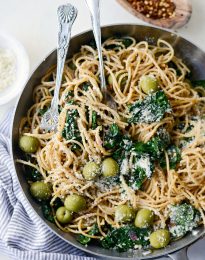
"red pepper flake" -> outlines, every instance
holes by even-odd
[[[139,12],[146,16],[146,17],[154,19],[169,18],[174,16],[176,7],[172,0],[127,0],[132,6],[135,9]]]

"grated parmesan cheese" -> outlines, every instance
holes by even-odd
[[[13,53],[8,49],[0,49],[0,91],[12,85],[15,80],[16,76],[16,59]]]
[[[135,167],[137,166],[145,170],[145,175],[146,173],[147,178],[150,178],[152,174],[150,163],[150,158],[147,156],[143,156],[135,163]]]

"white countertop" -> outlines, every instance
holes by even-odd
[[[20,0],[0,0],[0,31],[2,30],[11,34],[19,40],[24,46],[29,56],[31,72],[38,64],[56,45],[57,26],[56,19],[56,14],[57,6],[67,2],[60,0]],[[201,0],[192,0],[193,8],[193,12],[192,17],[188,25],[183,28],[178,30],[179,34],[196,44],[205,51],[205,28],[204,24],[205,20],[205,1]],[[105,25],[117,23],[134,23],[143,24],[143,22],[131,15],[120,6],[119,6],[115,0],[101,0],[101,21],[102,25]],[[69,2],[75,5],[79,11],[78,16],[74,25],[72,34],[74,35],[78,33],[91,28],[90,18],[84,0],[69,0]],[[189,249],[189,260],[205,260],[205,240],[201,240]],[[16,100],[11,101],[8,105],[0,106],[0,121],[11,106],[14,106]],[[0,251],[0,260],[7,260],[7,257],[2,255]],[[161,258],[162,260],[167,258]]]

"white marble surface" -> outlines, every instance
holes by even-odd
[[[56,45],[57,24],[56,21],[56,10],[58,5],[67,2],[60,0],[20,0],[0,0],[0,31],[2,30],[8,32],[18,39],[24,46],[29,56],[30,62],[31,72],[37,65]],[[205,20],[205,1],[201,0],[192,0],[193,8],[193,12],[192,17],[188,25],[183,28],[178,30],[178,33],[189,40],[193,42],[205,51],[205,28],[204,24]],[[103,0],[101,3],[101,17],[102,25],[105,25],[117,23],[135,23],[142,24],[143,22],[134,17],[117,4],[115,0]],[[69,2],[74,4],[79,10],[78,17],[73,28],[73,35],[88,29],[91,28],[90,18],[84,0],[69,0]],[[191,247],[188,252],[190,260],[205,260],[205,240],[201,240]],[[5,113],[15,104],[16,100],[11,101],[8,105],[0,106],[0,120],[2,120]],[[7,260],[8,258],[0,253],[0,260]],[[162,260],[167,258],[161,258]]]

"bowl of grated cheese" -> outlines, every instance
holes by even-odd
[[[28,56],[24,48],[16,39],[9,35],[5,33],[0,32],[0,105],[6,104],[13,99],[20,93],[24,86],[28,77],[29,73],[29,61]]]

